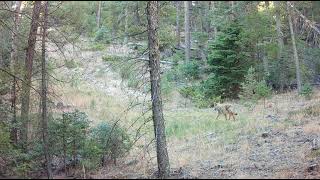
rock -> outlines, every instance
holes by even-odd
[[[265,132],[264,133],[263,132],[261,136],[264,138],[265,138],[269,137],[269,133]]]
[[[312,143],[312,147],[311,150],[318,150],[319,148],[317,141],[317,139],[313,139]]]
[[[129,166],[137,164],[139,161],[137,160],[133,160],[129,162],[125,165]]]
[[[308,167],[307,171],[309,172],[316,171],[318,168],[319,167],[318,164],[312,164]]]
[[[219,164],[215,167],[219,168],[223,168],[223,165],[221,164]]]
[[[58,109],[64,108],[62,107],[64,106],[62,102],[58,102],[56,106]]]

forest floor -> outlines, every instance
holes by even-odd
[[[175,91],[164,103],[164,112],[168,142],[168,150],[172,172],[172,178],[320,178],[320,124],[319,120],[320,114],[320,90],[315,88],[315,92],[310,100],[298,96],[296,92],[291,92],[275,95],[266,102],[260,101],[256,103],[251,103],[238,101],[229,103],[238,114],[236,121],[227,121],[222,117],[215,119],[217,114],[211,109],[200,109],[195,107],[189,102],[181,97]],[[54,90],[60,93],[64,104],[69,104],[88,113],[90,118],[97,122],[103,120],[109,120],[121,116],[125,119],[124,124],[131,122],[140,115],[139,107],[125,115],[122,113],[133,98],[139,102],[150,96],[146,94],[126,87],[119,74],[110,68],[109,63],[102,61],[102,56],[110,53],[110,47],[100,51],[94,51],[90,50],[71,53],[69,59],[71,58],[79,65],[75,68],[60,67],[56,72],[60,77],[73,77],[77,75],[77,80],[71,80],[78,85],[56,85]],[[117,166],[110,164],[109,166],[93,172],[89,176],[93,178],[146,178],[155,177],[156,167],[155,150],[153,146],[146,149],[150,137],[146,136],[140,143],[140,148],[133,149],[129,155],[118,162]],[[127,53],[126,49],[117,48],[119,53]]]

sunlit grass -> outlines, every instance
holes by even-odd
[[[236,138],[240,132],[244,130],[247,131],[247,126],[251,120],[244,116],[237,117],[236,121],[230,120],[225,120],[223,116],[216,119],[216,113],[212,111],[202,111],[195,109],[191,110],[178,112],[171,111],[169,112],[165,112],[166,126],[166,131],[168,138],[173,138],[183,139],[192,136],[203,134],[213,133],[220,137],[225,141],[232,143]]]

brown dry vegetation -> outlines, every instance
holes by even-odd
[[[318,167],[320,153],[316,150],[312,150],[312,141],[317,140],[320,135],[318,118],[320,114],[320,91],[317,89],[309,101],[293,92],[281,94],[276,94],[267,100],[265,108],[263,101],[253,103],[242,101],[228,102],[238,114],[235,121],[226,121],[221,117],[216,120],[216,113],[211,109],[198,109],[190,101],[182,98],[176,90],[164,97],[164,112],[168,142],[168,149],[173,177],[180,178],[283,178],[306,178],[317,177],[318,168],[307,170],[315,163]],[[82,78],[77,86],[68,85],[63,87],[55,86],[57,92],[60,92],[63,101],[87,113],[94,123],[101,121],[108,121],[112,122],[120,118],[122,127],[130,127],[135,120],[141,115],[145,106],[139,105],[129,111],[126,111],[133,98],[122,90],[127,88],[124,83],[123,88],[114,83],[115,94],[109,94],[102,88],[109,86],[97,87]],[[153,136],[151,123],[147,123],[142,129],[144,136],[137,141],[136,145],[125,158],[121,159],[117,166],[111,165],[90,173],[93,178],[141,178],[155,177],[156,163],[154,144],[150,142]],[[101,81],[113,80],[114,82],[119,81],[119,76],[114,72],[112,77],[102,73],[96,80]],[[132,136],[150,114],[149,112],[144,118],[140,118],[134,126],[129,129]],[[102,67],[104,63],[99,56],[94,60],[95,66],[90,69],[95,76],[94,68]],[[138,102],[148,97],[137,98]],[[120,93],[123,97],[119,98],[115,93]],[[126,95],[130,98],[122,98]]]

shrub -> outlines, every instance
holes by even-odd
[[[310,99],[313,92],[313,89],[311,85],[309,84],[304,84],[302,87],[301,92],[299,94],[305,97],[305,98]]]
[[[73,69],[77,67],[77,63],[72,59],[70,60],[66,60],[65,62],[65,66],[69,69]]]
[[[241,92],[239,93],[239,97],[242,99],[250,99],[254,98],[255,94],[255,90],[257,86],[258,82],[256,80],[256,76],[255,69],[252,67],[251,66],[248,70],[247,74],[245,76],[245,80],[242,84],[241,82]]]
[[[106,55],[102,57],[102,60],[106,62],[113,61],[119,61],[123,60],[123,57],[118,56],[114,56]]]
[[[131,142],[129,137],[124,130],[119,127],[118,125],[114,125],[112,126],[106,122],[102,122],[95,127],[92,132],[92,138],[96,140],[97,144],[97,147],[102,150],[102,158],[107,155],[107,156],[111,157],[115,162],[117,158],[118,158],[122,156],[129,150],[131,146]]]
[[[177,69],[180,73],[181,71],[181,78],[187,78],[191,79],[195,80],[193,79],[198,79],[199,77],[199,65],[197,61],[193,60],[192,61],[184,63],[185,64],[178,65],[178,69]]]
[[[94,41],[99,42],[106,43],[106,44],[110,43],[111,38],[111,34],[106,27],[102,26],[102,27],[98,29],[95,35]]]
[[[259,99],[263,98],[264,102],[264,106],[265,104],[265,99],[271,95],[271,88],[267,86],[267,84],[265,80],[263,80],[259,82],[258,83],[255,89],[256,93],[256,97]]]
[[[173,89],[173,85],[170,81],[168,76],[166,75],[162,77],[161,78],[161,89],[162,95],[166,96],[170,94],[171,93]]]
[[[171,70],[166,73],[169,81],[183,81],[194,80],[199,79],[200,75],[200,67],[198,62],[194,60],[193,61],[187,62],[176,66]]]
[[[196,105],[197,107],[201,108],[205,108],[209,107],[215,103],[220,102],[221,100],[221,96],[213,96],[209,98],[206,97],[204,93],[203,88],[200,86],[188,86],[186,87],[180,88],[179,91],[182,96],[186,98],[190,98]]]

